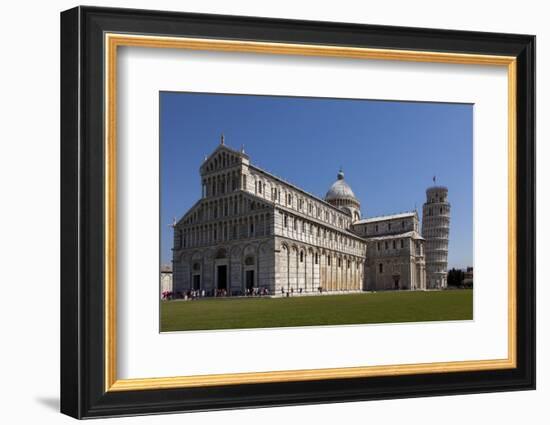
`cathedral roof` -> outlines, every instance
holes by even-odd
[[[279,182],[284,185],[292,188],[308,196],[317,201],[330,208],[334,211],[342,214],[346,214],[337,207],[331,204],[325,199],[323,199],[305,190],[294,184],[287,181],[282,178],[275,175],[253,164],[249,164],[249,168],[261,173]]]
[[[377,236],[369,237],[365,237],[365,240],[370,241],[379,241],[396,239],[403,238],[411,237],[412,239],[419,240],[424,240],[424,239],[418,232],[414,231],[408,231],[408,232],[393,234]]]
[[[397,213],[397,214],[382,216],[366,218],[358,221],[353,224],[362,224],[371,223],[389,220],[404,218],[412,217],[416,215],[416,211],[410,211],[412,212]]]
[[[344,199],[352,199],[357,200],[354,193],[350,187],[344,179],[344,174],[342,170],[340,170],[337,176],[337,179],[332,185],[328,191],[325,196],[325,201],[330,201]]]

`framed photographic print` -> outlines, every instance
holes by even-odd
[[[61,412],[79,418],[533,389],[535,385],[535,267],[534,36],[86,7],[78,7],[61,13],[61,157],[62,169]]]

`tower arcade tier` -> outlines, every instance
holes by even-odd
[[[449,239],[450,217],[450,209],[451,205],[448,201],[448,191],[447,187],[441,186],[433,186],[426,190],[427,199],[423,206],[422,227],[422,235],[425,241],[426,280],[428,289],[443,289],[447,287],[448,244]]]

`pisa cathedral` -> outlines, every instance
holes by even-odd
[[[259,288],[271,295],[331,293],[348,293],[365,291],[442,289],[446,287],[448,234],[450,211],[446,188],[438,186],[427,190],[427,200],[423,210],[423,230],[419,228],[419,218],[416,211],[362,219],[360,205],[341,170],[323,200],[254,165],[244,150],[234,150],[226,145],[222,136],[221,143],[200,165],[202,196],[174,225],[173,258],[173,290],[176,294],[198,289],[208,295],[219,293],[238,296]]]

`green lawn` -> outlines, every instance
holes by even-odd
[[[446,290],[446,291],[390,292],[321,296],[308,296],[285,298],[229,298],[205,299],[193,301],[161,301],[161,331],[203,330],[328,325],[454,320],[471,320],[473,316],[473,290]]]

